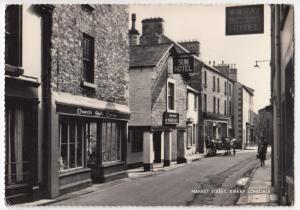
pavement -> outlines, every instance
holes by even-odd
[[[22,204],[21,207],[30,206],[44,205],[65,206],[201,206],[205,205],[224,206],[235,205],[240,195],[239,193],[226,193],[228,190],[236,188],[236,181],[257,166],[258,162],[256,158],[256,150],[238,150],[236,156],[230,155],[224,155],[223,152],[214,157],[204,158],[206,155],[198,155],[191,157],[186,164],[173,164],[169,167],[163,167],[159,164],[154,164],[154,172],[143,172],[141,168],[129,170],[129,177],[102,184],[94,184],[90,187],[52,199],[45,199],[31,203]],[[212,192],[217,189],[224,189],[223,193]],[[200,193],[205,190],[209,193]]]
[[[267,206],[277,206],[277,196],[274,191],[274,190],[271,185],[271,159],[269,159],[265,161],[265,165],[263,166],[258,165],[256,169],[253,172],[251,177],[246,180],[246,177],[243,178],[239,180],[240,182],[244,179],[247,183],[245,185],[245,193],[242,194],[237,202],[237,205],[249,205],[254,206],[252,205]]]

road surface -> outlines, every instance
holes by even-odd
[[[227,156],[219,155],[215,157],[204,158],[190,164],[186,164],[181,167],[147,177],[131,179],[125,179],[102,185],[93,185],[94,191],[67,199],[59,202],[52,203],[51,205],[71,205],[90,206],[98,205],[102,206],[123,205],[148,206],[161,206],[165,205],[170,206],[212,205],[234,205],[240,194],[225,192],[231,189],[236,189],[236,181],[248,173],[252,169],[256,167],[259,161],[256,158],[256,150],[248,150],[246,151],[237,152],[236,156]],[[217,190],[214,194],[211,190]]]

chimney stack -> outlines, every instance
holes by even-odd
[[[162,35],[164,35],[164,28],[163,24],[164,20],[162,18],[158,17],[156,18],[150,18],[142,20],[142,35],[140,39],[140,43],[144,45],[149,44],[158,44],[162,42]]]
[[[190,51],[190,53],[198,57],[200,56],[200,42],[196,40],[192,40],[194,41],[187,41],[177,42],[185,48]]]
[[[136,19],[136,14],[133,13],[131,17],[132,25],[131,29],[129,31],[129,44],[132,45],[138,45],[139,43],[139,33],[136,29],[135,27]]]

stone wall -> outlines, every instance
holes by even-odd
[[[128,90],[129,74],[128,76],[129,62],[128,20],[128,6],[122,5],[92,5],[93,11],[85,10],[82,5],[55,5],[53,16],[53,23],[52,32],[53,30],[51,55],[52,59],[52,77],[51,82],[52,90],[70,93],[76,95],[86,96],[106,101],[128,105],[128,99],[129,95]],[[83,64],[82,57],[83,51],[82,47],[83,32],[94,38],[94,79],[95,89],[87,88],[81,86],[82,77],[82,68]]]

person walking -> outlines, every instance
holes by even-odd
[[[262,135],[261,140],[258,146],[258,155],[260,160],[261,166],[265,165],[266,155],[267,151],[267,147],[268,145],[263,136]]]

